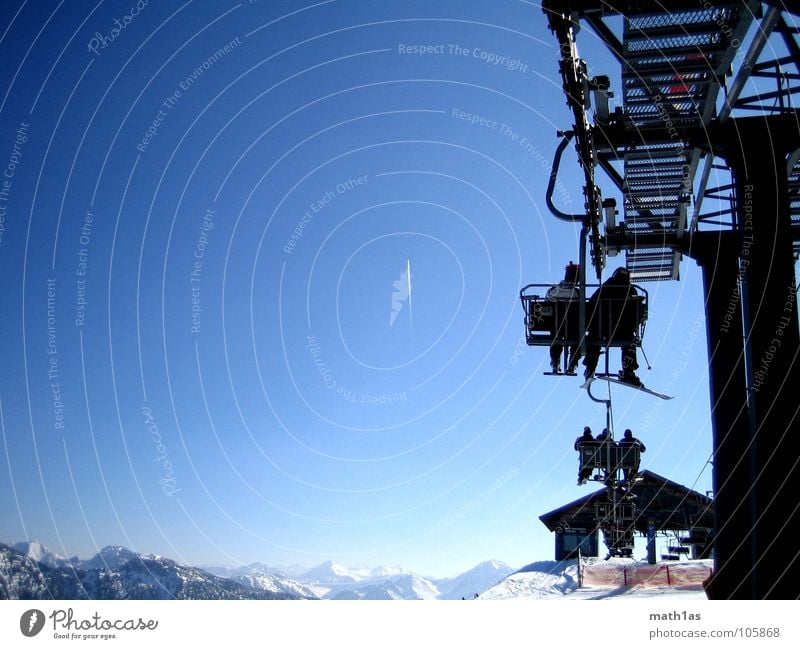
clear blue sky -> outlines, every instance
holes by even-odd
[[[0,541],[35,538],[63,554],[89,555],[110,542],[192,563],[392,563],[441,577],[493,557],[517,566],[553,555],[552,539],[537,516],[588,492],[575,484],[577,459],[571,445],[585,424],[602,429],[605,415],[579,388],[580,380],[543,377],[549,361],[544,348],[525,348],[518,291],[525,283],[557,281],[578,248],[577,229],[548,215],[543,196],[558,130],[571,126],[557,72],[557,48],[536,2],[141,2],[124,0],[98,4],[5,2],[0,13],[0,166],[9,173],[0,244],[2,443],[0,447]],[[614,391],[616,426],[632,428],[649,446],[642,466],[702,491],[710,488],[710,430],[702,295],[698,268],[688,259],[679,282],[648,285],[652,310],[644,347],[654,368],[641,374],[646,384],[677,395],[668,403],[622,388]],[[573,152],[564,163],[562,207],[578,211],[584,201]],[[586,32],[581,42],[598,75],[619,73]],[[411,265],[411,299],[402,293]]]

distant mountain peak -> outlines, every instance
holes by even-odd
[[[360,577],[359,572],[349,569],[333,560],[329,560],[313,568],[300,576],[306,581],[316,581],[322,583],[326,583],[343,581],[357,581]]]
[[[98,553],[88,560],[79,562],[80,567],[86,569],[116,569],[131,560],[140,558],[140,555],[120,545],[107,545],[101,549]]]
[[[13,549],[25,555],[32,560],[49,565],[62,565],[67,562],[66,557],[51,551],[43,544],[37,540],[18,542],[10,546]]]
[[[403,567],[398,565],[381,565],[368,571],[371,576],[390,576],[394,575],[407,574],[409,571]]]
[[[100,552],[102,553],[123,552],[132,552],[123,546],[115,544],[110,544],[103,547]]]
[[[471,569],[461,574],[451,578],[438,581],[437,585],[442,594],[439,599],[458,599],[465,598],[470,599],[492,587],[510,574],[515,570],[503,562],[495,560],[489,560],[478,564]]]

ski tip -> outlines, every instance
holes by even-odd
[[[646,387],[643,383],[637,384],[622,380],[618,375],[608,374],[596,374],[593,378],[607,381],[611,383],[628,387],[665,400],[670,400],[674,399],[674,396],[664,394]],[[583,387],[587,387],[585,383]]]

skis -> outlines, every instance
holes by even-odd
[[[598,379],[603,380],[620,385],[632,388],[651,395],[655,396],[664,400],[672,400],[674,397],[664,394],[648,388],[641,384],[637,385],[623,381],[616,375],[612,374],[595,374],[594,376],[589,378],[581,387],[588,389],[594,379]]]

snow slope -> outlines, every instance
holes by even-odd
[[[458,600],[463,598],[472,599],[476,593],[480,594],[493,586],[512,573],[514,569],[502,562],[491,560],[479,564],[470,570],[455,577],[435,582],[440,592],[439,599]]]

